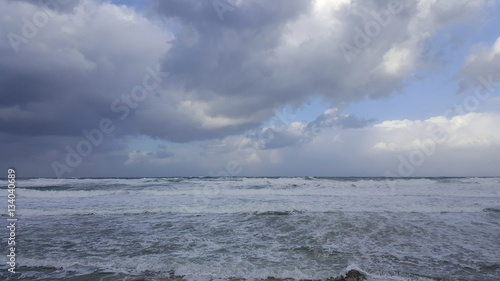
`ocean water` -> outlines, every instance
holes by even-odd
[[[54,179],[35,178],[17,180],[16,205],[18,217],[16,232],[16,274],[8,273],[6,264],[8,229],[1,230],[4,252],[0,280],[182,280],[288,279],[325,279],[338,276],[354,269],[364,273],[368,281],[389,280],[500,280],[500,178],[305,178],[228,178]],[[4,225],[7,225],[7,190],[0,204]]]

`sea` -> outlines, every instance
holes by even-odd
[[[238,177],[218,178],[191,177],[187,178],[88,178],[58,179],[42,178],[16,179],[15,274],[8,271],[8,247],[7,183],[0,203],[2,227],[3,261],[0,268],[0,280],[71,280],[76,281],[151,280],[332,280],[352,270],[362,273],[368,281],[393,280],[500,280],[500,178],[337,178],[291,177],[257,178]]]

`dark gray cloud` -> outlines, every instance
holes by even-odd
[[[188,141],[222,137],[243,132],[272,117],[276,109],[288,105],[296,107],[308,100],[312,96],[321,96],[326,101],[337,107],[368,98],[382,98],[401,92],[403,88],[402,82],[419,66],[418,62],[422,53],[422,43],[439,28],[451,24],[458,19],[467,18],[474,9],[468,5],[451,6],[441,3],[426,7],[415,2],[400,2],[395,12],[391,1],[365,1],[356,5],[340,4],[336,7],[328,7],[333,3],[305,1],[252,1],[233,3],[232,9],[224,12],[224,19],[219,18],[212,2],[196,1],[151,1],[151,8],[175,28],[176,39],[171,42],[171,48],[162,61],[162,70],[171,73],[165,84],[167,95],[149,108],[147,113],[141,113],[140,132],[156,137],[177,141]],[[356,47],[354,53],[344,54],[341,47],[347,45]],[[164,111],[174,112],[187,118],[179,120]],[[183,113],[178,110],[185,101],[191,104]],[[172,99],[172,92],[183,94],[182,98]],[[357,41],[366,41],[363,46],[357,45]],[[370,31],[374,23],[379,29]],[[438,7],[439,13],[433,11]]]
[[[171,152],[160,150],[156,152],[156,156],[159,158],[168,158],[173,156],[174,154]]]
[[[286,1],[246,1],[234,4],[233,9],[224,13],[224,19],[219,18],[212,1],[150,1],[148,6],[155,14],[150,16],[163,18],[165,26],[160,27],[129,8],[114,9],[112,5],[89,1],[78,2],[65,11],[68,16],[49,15],[47,23],[39,27],[34,37],[18,46],[19,53],[15,54],[7,40],[0,45],[0,94],[5,101],[0,107],[0,124],[3,132],[33,136],[46,135],[76,136],[84,129],[95,127],[103,117],[116,120],[120,115],[109,108],[114,100],[130,93],[147,74],[144,67],[160,62],[162,71],[170,73],[155,94],[151,93],[137,108],[131,108],[126,120],[118,120],[117,135],[142,134],[178,142],[218,138],[240,133],[258,126],[273,116],[276,109],[289,105],[298,106],[314,95],[322,97],[334,106],[343,105],[369,97],[376,98],[390,95],[402,89],[402,81],[416,68],[417,40],[425,40],[408,27],[419,24],[431,30],[447,21],[435,15],[430,23],[410,22],[418,11],[415,3],[403,4],[397,14],[391,15],[366,46],[359,49],[359,54],[347,60],[340,48],[345,43],[354,45],[360,30],[367,30],[367,20],[375,21],[374,12],[387,11],[389,1],[370,1],[355,5],[342,4],[336,7],[317,7],[315,2],[302,0]],[[10,32],[22,35],[24,23],[22,17],[32,18],[42,8],[3,0],[1,4],[5,15],[9,14],[10,20],[2,23],[3,37]],[[410,57],[403,61],[393,61],[386,57],[394,49],[394,55],[405,54]],[[19,126],[8,126],[14,122]],[[449,17],[445,12],[441,17]]]
[[[103,117],[116,119],[117,114],[112,112],[110,108],[112,101],[124,94],[129,94],[133,87],[140,84],[143,76],[147,73],[145,69],[148,64],[156,65],[160,55],[166,51],[165,34],[159,33],[156,27],[140,17],[134,22],[125,18],[117,18],[112,6],[99,6],[95,3],[86,1],[80,10],[66,15],[51,14],[37,6],[21,2],[1,1],[2,27],[2,40],[0,44],[0,98],[4,101],[0,106],[0,127],[3,132],[21,135],[40,136],[48,135],[71,136],[81,135],[81,130],[95,128]],[[18,45],[12,43],[10,38],[23,38]],[[125,10],[121,16],[134,16],[134,12]],[[44,16],[46,21],[36,25],[36,19]],[[86,9],[89,15],[85,15],[82,9]],[[124,28],[128,29],[126,35],[122,32]],[[82,25],[74,24],[78,20]],[[129,129],[124,132],[134,132]]]
[[[35,137],[0,133],[0,154],[5,160],[1,161],[0,168],[4,170],[10,167],[16,168],[22,177],[54,177],[55,173],[51,165],[54,160],[64,164],[68,154],[67,147],[76,148],[76,144],[81,141],[81,137],[49,136],[41,136]],[[111,176],[111,172],[118,172],[112,167],[123,167],[123,163],[127,160],[127,155],[120,155],[121,150],[128,148],[124,140],[106,137],[100,145],[93,147],[90,155],[83,157],[81,164],[74,171],[74,173],[66,173],[65,176],[87,176],[91,175],[96,176]]]
[[[404,2],[397,12],[382,20],[373,15],[388,13],[389,1],[363,1],[354,5],[329,1],[284,0],[278,1],[234,1],[222,19],[211,1],[169,1],[151,0],[145,6],[145,14],[138,13],[134,8],[96,1],[61,1],[56,13],[51,12],[38,1],[0,0],[0,131],[3,154],[10,163],[25,163],[34,158],[42,167],[39,173],[44,174],[53,160],[61,161],[65,156],[65,147],[84,139],[81,131],[96,129],[104,118],[111,120],[116,129],[105,137],[110,140],[95,148],[94,154],[86,158],[87,163],[104,163],[111,166],[125,162],[117,151],[126,149],[125,139],[130,136],[145,136],[179,143],[223,138],[257,128],[274,115],[277,109],[289,106],[296,108],[313,96],[322,98],[333,107],[339,108],[364,99],[388,97],[404,90],[403,81],[419,68],[422,44],[441,27],[469,20],[480,5],[452,5],[439,1],[431,8],[417,2]],[[305,141],[318,128],[357,128],[365,126],[372,121],[339,114],[334,118],[318,112],[319,117],[304,128],[269,128],[275,139],[260,146],[265,149],[293,146]],[[151,77],[151,71],[159,72],[162,80],[143,100],[129,100],[134,88],[159,81]],[[166,161],[175,158],[177,154],[161,148],[144,159]],[[379,30],[367,37],[369,22],[378,24]],[[477,72],[472,64],[462,71],[469,76]],[[353,54],[342,52],[346,44],[355,47]],[[82,171],[92,171],[92,164],[82,164]],[[493,60],[490,71],[497,69]],[[361,39],[363,47],[356,43]]]

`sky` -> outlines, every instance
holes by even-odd
[[[188,176],[387,176],[396,177],[445,176],[500,176],[500,1],[482,0],[421,0],[409,1],[387,0],[248,0],[149,0],[145,1],[51,0],[0,0],[0,169],[14,168],[19,177],[165,177]]]

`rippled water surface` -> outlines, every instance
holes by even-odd
[[[500,280],[500,178],[416,178],[410,179],[362,178],[153,178],[131,179],[19,179],[16,194],[18,214],[17,230],[17,274],[8,273],[6,264],[2,268],[0,280],[130,280],[134,278],[150,280],[180,279],[197,280],[240,278],[253,280],[266,278],[323,279],[340,276],[353,268],[366,274],[369,280]],[[7,203],[2,200],[0,208],[7,210]],[[6,249],[7,229],[3,234]]]

